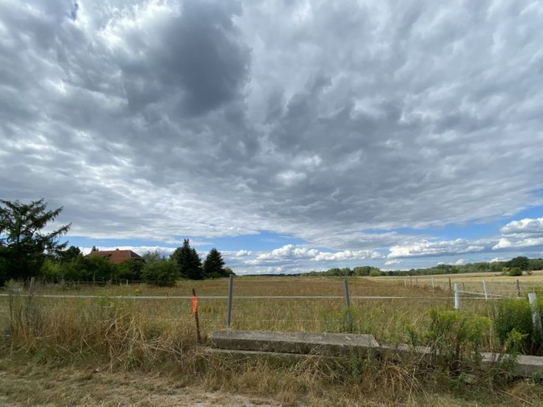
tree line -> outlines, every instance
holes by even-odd
[[[519,276],[524,273],[529,274],[533,271],[538,270],[543,270],[543,259],[539,258],[533,259],[523,256],[519,256],[507,261],[483,262],[470,263],[463,265],[440,264],[433,267],[404,270],[385,271],[376,267],[366,266],[350,268],[334,268],[324,271],[314,271],[304,274],[308,276],[324,275],[327,276],[406,276],[425,275],[448,274],[457,274],[479,272],[497,272],[513,276]]]
[[[27,280],[32,277],[38,277],[51,282],[72,281],[95,282],[145,282],[157,285],[173,285],[177,279],[197,279],[226,277],[233,273],[230,268],[224,267],[225,263],[220,252],[214,248],[208,254],[203,263],[196,250],[190,247],[189,239],[185,239],[182,247],[177,248],[170,257],[161,256],[158,252],[143,254],[144,262],[132,259],[119,264],[113,264],[106,258],[99,256],[84,256],[80,249],[73,246],[66,248],[68,242],[60,243],[59,239],[69,231],[71,225],[64,225],[48,233],[43,230],[60,215],[63,207],[53,210],[47,210],[47,204],[43,199],[26,204],[16,201],[0,200],[0,287],[8,280]]]

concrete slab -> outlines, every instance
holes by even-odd
[[[211,334],[209,338],[213,347],[220,349],[271,352],[298,354],[313,354],[331,356],[339,356],[348,355],[355,351],[366,352],[370,349],[377,349],[379,345],[372,335],[342,334],[313,333],[272,332],[264,331],[219,331]]]
[[[275,332],[259,331],[219,331],[211,334],[209,338],[217,353],[235,354],[248,356],[265,355],[304,357],[310,355],[328,357],[336,357],[349,356],[353,351],[363,353],[370,351],[382,356],[386,355],[399,360],[414,355],[427,362],[432,362],[433,356],[429,347],[417,347],[413,349],[406,345],[399,345],[379,344],[372,335],[312,333]],[[543,357],[522,355],[517,358],[515,375],[522,377],[543,377]],[[482,353],[481,369],[488,370],[495,366],[500,359],[507,356],[494,353]]]

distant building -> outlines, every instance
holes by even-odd
[[[99,250],[95,250],[91,251],[88,255],[90,257],[100,256],[108,259],[111,263],[115,264],[119,264],[129,260],[134,260],[144,262],[146,261],[136,253],[130,250],[121,250],[117,249],[115,250],[103,251]]]

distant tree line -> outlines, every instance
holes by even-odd
[[[369,266],[359,266],[361,267],[348,268],[350,267],[342,268],[332,268],[326,271],[313,271],[303,275],[310,276],[373,276],[379,276],[384,275],[384,272],[379,269],[380,268]]]
[[[43,232],[47,225],[56,219],[61,212],[62,208],[50,211],[43,199],[27,204],[0,200],[0,286],[10,279],[19,280],[27,280],[32,277],[38,277],[51,282],[71,281],[94,282],[145,282],[158,285],[173,285],[177,279],[201,279],[226,277],[233,273],[231,269],[225,266],[221,253],[214,248],[210,251],[203,263],[195,249],[191,248],[188,238],[168,259],[157,252],[143,254],[144,261],[132,259],[118,264],[111,263],[107,258],[99,256],[84,256],[79,248],[72,246],[66,249],[67,243],[60,243],[58,239],[69,231],[70,225],[65,225],[48,233]]]
[[[519,276],[525,273],[529,274],[533,271],[538,270],[543,270],[543,259],[539,258],[535,259],[530,259],[524,256],[519,256],[507,261],[485,262],[479,262],[460,265],[440,264],[434,267],[405,270],[384,271],[376,267],[367,266],[350,268],[334,268],[324,271],[313,271],[302,275],[311,276],[404,276],[427,275],[446,274],[455,274],[479,272],[495,272],[502,273],[514,276]]]

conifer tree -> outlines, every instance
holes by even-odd
[[[184,239],[183,246],[179,248],[172,254],[172,258],[176,263],[179,271],[181,275],[186,278],[194,280],[198,280],[203,279],[203,275],[202,264],[200,259],[197,253],[194,249],[190,247],[189,239]]]
[[[220,252],[214,248],[210,250],[207,256],[203,266],[204,273],[208,276],[224,276],[226,275],[225,271],[223,267],[225,263]]]

